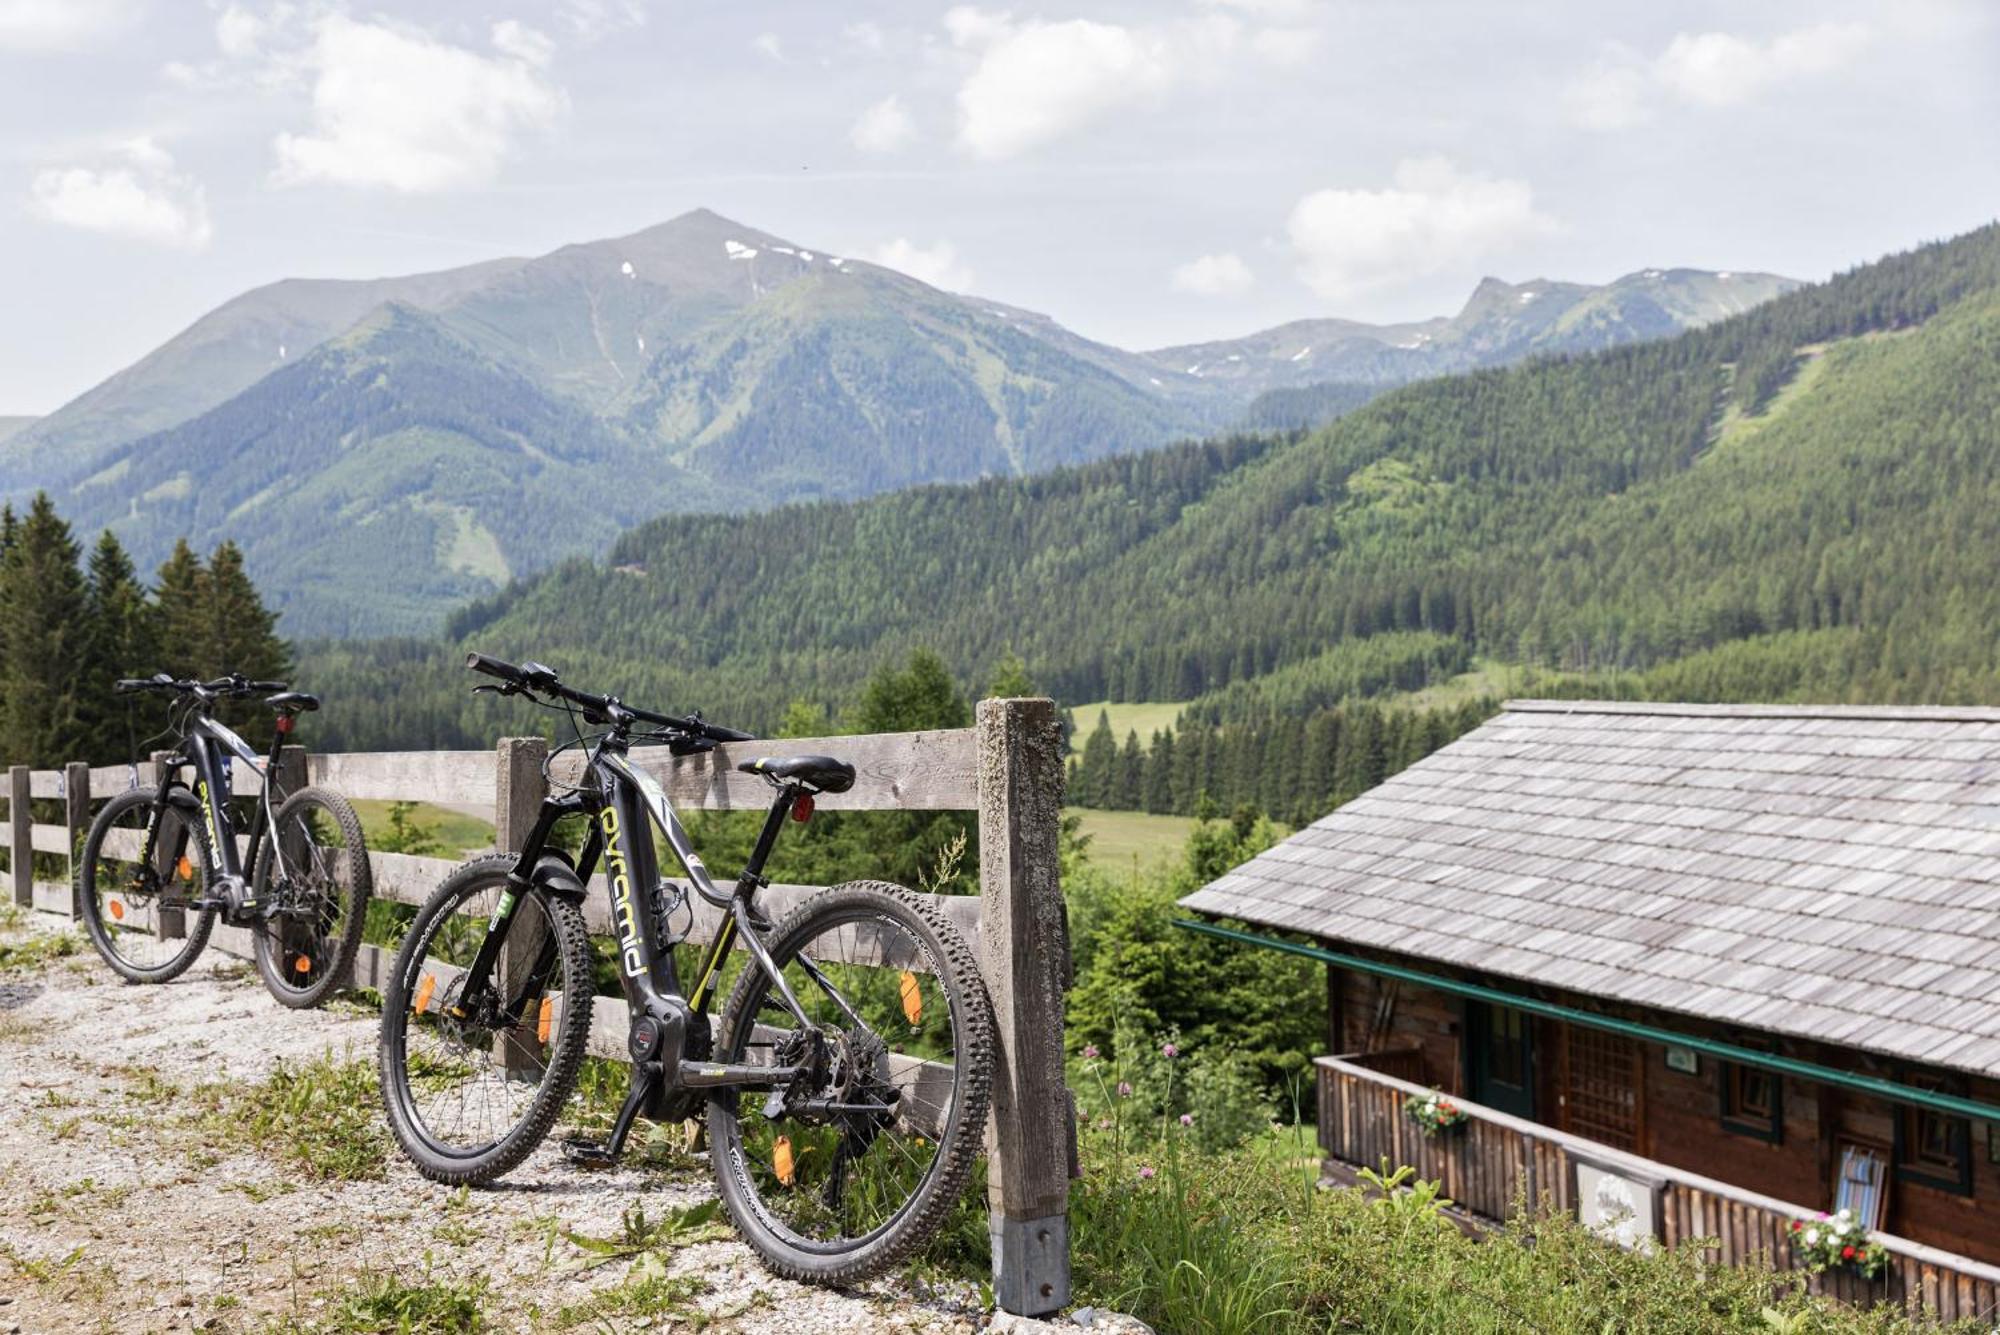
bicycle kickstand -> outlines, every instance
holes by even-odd
[[[655,1061],[633,1063],[628,1092],[616,1118],[608,1139],[601,1144],[581,1137],[572,1137],[565,1140],[562,1147],[565,1158],[574,1166],[589,1169],[607,1169],[615,1166],[621,1156],[635,1120],[661,1080],[661,1070]]]

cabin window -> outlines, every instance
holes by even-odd
[[[1721,1123],[1725,1130],[1777,1144],[1781,1142],[1783,1129],[1782,1080],[1776,1073],[1753,1066],[1725,1062],[1719,1064],[1721,1091]]]
[[[1972,1194],[1971,1136],[1969,1120],[1919,1106],[1898,1105],[1896,1120],[1895,1164],[1897,1179],[1968,1196]],[[1906,1076],[1906,1083],[1922,1088],[1954,1092],[1946,1082]]]

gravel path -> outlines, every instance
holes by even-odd
[[[354,1294],[387,1273],[410,1285],[490,1280],[480,1303],[494,1330],[558,1330],[568,1310],[653,1278],[655,1291],[685,1295],[649,1314],[583,1318],[577,1328],[778,1332],[971,1332],[987,1325],[973,1286],[957,1283],[916,1294],[901,1280],[856,1293],[813,1289],[772,1277],[734,1236],[658,1248],[636,1266],[629,1256],[581,1270],[589,1254],[562,1233],[614,1238],[629,1207],[642,1205],[649,1217],[714,1196],[705,1166],[580,1174],[545,1147],[497,1190],[457,1194],[419,1178],[392,1149],[381,1180],[325,1182],[300,1177],[264,1152],[240,1148],[196,1088],[220,1080],[233,1089],[263,1080],[281,1062],[373,1058],[376,1020],[353,1006],[298,1013],[275,1004],[247,965],[211,950],[177,983],[144,988],[119,983],[66,921],[18,913],[0,933],[0,950],[73,931],[78,953],[27,965],[0,962],[0,1331],[363,1330],[342,1311]]]

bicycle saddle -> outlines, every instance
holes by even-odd
[[[799,782],[820,791],[836,793],[847,791],[855,781],[855,770],[852,765],[829,757],[808,755],[791,757],[766,757],[744,762],[737,766],[738,770],[782,780]]]
[[[287,691],[267,697],[265,703],[276,711],[293,713],[315,711],[321,706],[317,696],[305,692]]]

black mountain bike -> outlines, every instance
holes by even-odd
[[[629,1090],[606,1143],[566,1142],[570,1160],[589,1167],[615,1163],[638,1116],[684,1122],[705,1107],[708,1150],[720,1194],[739,1230],[779,1275],[842,1284],[880,1272],[932,1237],[963,1190],[982,1141],[993,1069],[992,1008],[969,947],[950,921],[903,888],[880,882],[853,882],[815,894],[774,925],[757,905],[763,869],[786,822],[810,817],[815,794],[851,788],[854,768],[825,756],[754,759],[737,767],[768,779],[776,793],[753,851],[731,894],[718,891],[659,783],[627,757],[633,743],[662,743],[679,756],[750,737],[703,721],[648,712],[562,685],[553,669],[471,655],[466,665],[503,683],[476,687],[568,713],[585,763],[577,786],[550,792],[520,853],[481,856],[450,874],[410,923],[385,991],[379,1081],[395,1137],[423,1174],[439,1182],[487,1184],[523,1161],[549,1132],[573,1089],[593,1023],[593,954],[584,923],[585,886],[601,861],[610,893],[610,963],[628,1007]],[[694,895],[723,916],[686,990],[673,957],[697,910],[687,887],[660,879],[655,830],[683,868]],[[588,816],[591,831],[576,861],[550,845],[552,827],[571,814]],[[715,1025],[709,1007],[733,969],[737,976]]]
[[[359,946],[372,887],[369,864],[357,816],[344,797],[310,786],[286,795],[277,784],[278,755],[300,712],[317,710],[319,701],[280,682],[252,681],[235,674],[210,681],[180,680],[163,674],[115,683],[120,693],[153,692],[169,696],[169,730],[176,740],[157,785],[136,786],[106,802],[87,835],[77,872],[77,901],[92,942],[111,968],[133,983],[164,983],[180,975],[202,954],[217,920],[252,931],[259,971],[272,994],[287,1007],[315,1007],[344,982]],[[211,712],[218,701],[262,694],[277,716],[270,752],[262,756]],[[263,780],[261,795],[241,848],[229,814],[231,763],[241,761]],[[192,786],[180,776],[184,766],[193,768]]]

